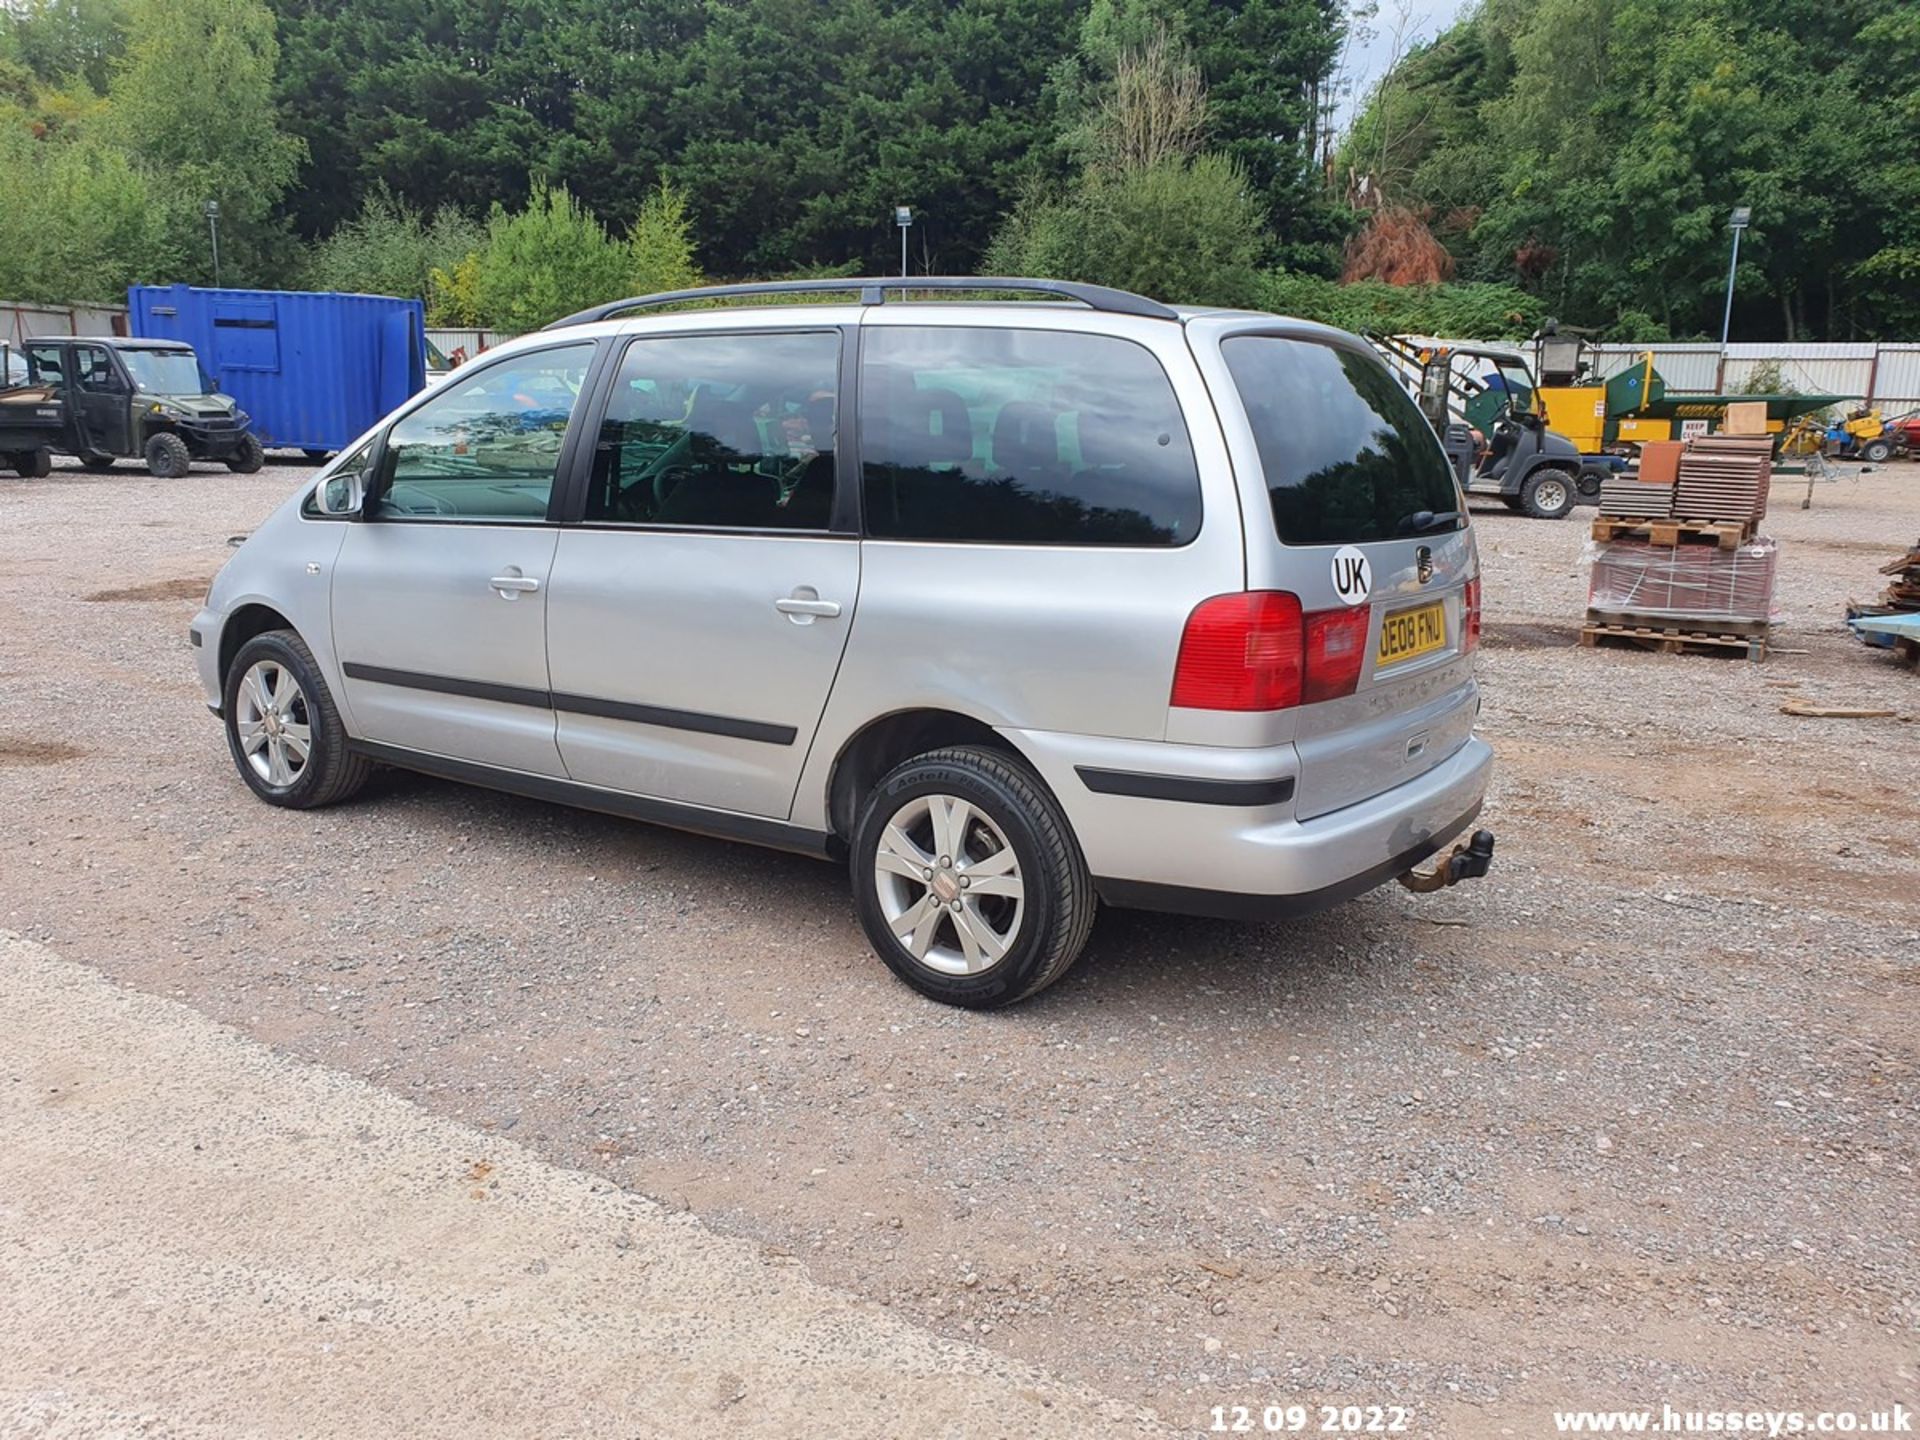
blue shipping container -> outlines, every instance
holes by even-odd
[[[135,337],[175,339],[193,345],[203,367],[251,418],[251,427],[266,448],[339,450],[425,386],[424,310],[420,301],[370,295],[203,288],[134,286],[129,291],[131,330]]]

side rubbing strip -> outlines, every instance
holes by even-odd
[[[724,736],[784,746],[793,744],[798,735],[795,727],[619,701],[556,692],[551,698],[553,708],[560,711]]]
[[[439,676],[345,661],[342,668],[347,677],[379,684],[539,708],[552,708],[550,695],[544,690]]]
[[[420,673],[346,661],[342,666],[346,677],[385,685],[618,720],[785,746],[797,740],[796,727],[668,708]]]
[[[1246,807],[1258,807],[1284,803],[1293,797],[1295,782],[1293,777],[1244,781],[1186,777],[1121,771],[1082,766],[1075,770],[1088,789],[1098,793],[1192,803]]]

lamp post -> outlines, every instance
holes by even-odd
[[[902,205],[895,208],[895,222],[901,230],[901,266],[900,273],[903,279],[908,276],[908,230],[913,222],[913,216],[910,207]]]
[[[1742,204],[1730,212],[1729,222],[1732,233],[1731,256],[1724,313],[1721,346],[1725,350],[1728,340],[1741,233],[1750,224],[1751,208]]]
[[[217,289],[220,285],[220,264],[218,244],[218,232],[219,202],[210,199],[204,203],[204,213],[209,222],[212,251],[214,285]]]

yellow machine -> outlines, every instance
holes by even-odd
[[[1765,404],[1767,434],[1781,434],[1795,421],[1849,397],[1831,395],[1761,394],[1694,394],[1668,391],[1649,350],[1636,364],[1604,381],[1593,379],[1585,358],[1585,342],[1578,336],[1552,330],[1535,337],[1535,372],[1539,378],[1539,397],[1551,428],[1571,440],[1583,455],[1594,455],[1655,440],[1683,439],[1721,427],[1730,405]]]
[[[1873,463],[1884,462],[1900,450],[1903,434],[1888,423],[1882,412],[1874,407],[1862,406],[1851,410],[1841,421],[1829,422],[1817,415],[1802,416],[1795,421],[1782,443],[1782,453],[1794,455],[1824,454],[1833,457],[1864,460]]]

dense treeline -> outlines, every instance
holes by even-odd
[[[0,5],[0,297],[109,299],[134,280],[212,280],[206,202],[217,202],[225,282],[421,294],[438,322],[523,328],[598,299],[701,279],[891,270],[898,263],[892,206],[913,206],[912,268],[924,272],[1019,271],[1121,284],[1179,302],[1255,304],[1350,326],[1490,336],[1524,334],[1548,315],[1631,339],[1716,333],[1731,205],[1751,204],[1735,334],[1840,337],[1920,332],[1920,4],[1888,0],[1485,0],[1435,43],[1414,49],[1382,83],[1335,154],[1327,132],[1332,80],[1349,18],[1343,0],[648,0],[12,0]]]
[[[1204,91],[1207,161],[1224,178],[1249,261],[1330,269],[1345,225],[1313,166],[1343,24],[1338,0],[1245,0],[1187,5],[1153,0],[657,0],[639,7],[573,0],[181,0],[30,0],[0,15],[0,154],[9,164],[0,197],[23,249],[0,257],[0,294],[109,294],[134,277],[211,278],[202,203],[219,200],[226,280],[374,284],[437,297],[442,312],[520,324],[529,308],[504,305],[500,258],[530,226],[575,252],[550,280],[598,290],[658,271],[723,275],[848,272],[896,265],[893,205],[914,207],[913,267],[960,273],[976,268],[1009,211],[1074,187],[1123,51],[1158,35]],[[666,233],[664,264],[633,257]]]
[[[1377,91],[1340,151],[1342,177],[1403,225],[1409,213],[1429,222],[1446,269],[1469,279],[1519,281],[1558,314],[1632,340],[1719,333],[1728,261],[1728,212],[1750,205],[1753,221],[1742,242],[1733,336],[1840,339],[1920,334],[1920,5],[1907,0],[1548,0],[1484,0],[1434,44],[1414,50]]]

